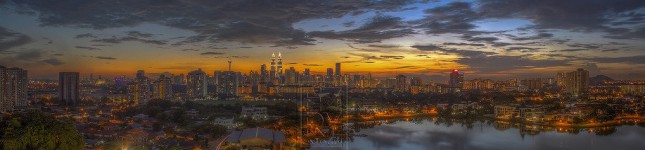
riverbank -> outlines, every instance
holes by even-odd
[[[584,128],[605,127],[623,125],[629,123],[638,123],[645,122],[645,117],[637,116],[628,116],[618,117],[613,120],[609,121],[601,122],[593,122],[581,124],[571,124],[562,122],[546,123],[535,122],[519,121],[515,121],[508,119],[503,119],[492,117],[479,116],[481,117],[477,117],[484,120],[493,121],[503,121],[516,124],[532,125],[536,125],[550,127],[556,127],[579,128]],[[418,114],[411,114],[389,115],[376,115],[367,117],[363,116],[360,118],[348,118],[351,119],[357,119],[361,121],[373,121],[377,120],[398,119],[412,118],[427,117],[441,117],[436,114],[416,113]]]

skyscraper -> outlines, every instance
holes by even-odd
[[[216,94],[219,96],[230,97],[237,96],[238,94],[238,89],[241,73],[232,71],[226,71],[222,72],[217,72],[216,74],[217,83]]]
[[[283,77],[283,72],[282,59],[281,52],[279,52],[278,57],[277,72],[277,76],[279,79],[282,75]]]
[[[327,84],[332,84],[334,80],[334,78],[333,69],[331,68],[327,68],[327,73],[325,77],[325,82],[327,82]]]
[[[207,97],[207,77],[206,73],[201,70],[201,68],[198,68],[200,69],[188,73],[187,80],[187,92],[189,97],[194,98],[202,98]]]
[[[335,76],[340,77],[341,75],[341,63],[336,63],[335,66]]]
[[[0,112],[13,111],[17,107],[22,107],[27,106],[27,71],[19,68],[5,68],[4,66],[0,66]]]
[[[289,67],[291,68],[287,70],[285,74],[285,83],[288,85],[295,85],[299,84],[299,74],[295,69],[294,67]]]
[[[79,90],[80,92],[79,80],[80,76],[78,72],[60,72],[59,75],[59,99],[61,104],[64,105],[78,105],[80,99],[79,98]]]
[[[260,70],[260,82],[267,82],[269,77],[266,64],[262,64]]]
[[[172,85],[171,78],[166,76],[161,75],[157,81],[153,84],[153,90],[152,94],[153,94],[152,98],[159,99],[168,99],[172,98],[173,91],[172,90]]]
[[[277,78],[276,74],[277,74],[276,70],[275,53],[272,53],[271,60],[271,66],[269,74],[269,78],[271,82],[272,81],[276,79]]]
[[[578,70],[572,72],[566,73],[566,89],[567,93],[571,94],[573,97],[582,98],[586,97],[588,92],[589,73],[588,71],[581,68],[576,69]]]
[[[566,73],[560,72],[556,74],[556,85],[561,89],[566,89],[567,80],[566,80],[567,78]]]
[[[453,70],[450,75],[449,84],[450,91],[453,93],[461,92],[462,88],[463,88],[464,80],[464,74],[459,72],[457,69],[453,69]]]
[[[407,80],[408,81],[406,76],[404,75],[397,75],[395,79],[396,79],[395,90],[401,92],[407,92],[408,90],[408,84]]]
[[[136,72],[134,84],[130,85],[128,93],[130,97],[131,95],[131,100],[136,104],[145,104],[151,97],[152,99],[152,94],[153,94],[151,90],[152,87],[151,82],[145,75],[145,74],[144,70],[139,70]]]

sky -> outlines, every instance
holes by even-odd
[[[368,73],[381,77],[401,74],[438,79],[445,78],[454,67],[466,73],[466,78],[485,78],[498,79],[540,77],[552,77],[558,72],[572,71],[578,68],[587,68],[592,75],[603,74],[616,79],[645,80],[645,12],[645,0],[489,0],[477,1],[403,0],[196,0],[0,0],[0,65],[28,69],[30,78],[55,78],[60,71],[75,71],[85,75],[115,76],[120,75],[134,76],[136,70],[144,70],[149,73],[171,72],[177,75],[201,68],[211,75],[214,70],[227,70],[227,60],[233,61],[232,70],[247,73],[251,70],[259,70],[261,64],[269,65],[271,53],[282,53],[285,68],[293,67],[299,71],[309,68],[314,72],[322,72],[340,62],[344,73]]]

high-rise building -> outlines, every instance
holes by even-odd
[[[187,92],[189,97],[194,98],[202,98],[207,97],[207,77],[206,73],[201,70],[201,68],[198,68],[200,69],[188,73],[187,80]]]
[[[153,85],[153,90],[152,94],[153,94],[152,98],[157,99],[168,99],[172,98],[173,93],[172,89],[172,85],[171,78],[166,76],[161,75],[159,78]]]
[[[78,72],[60,72],[59,75],[59,99],[61,104],[64,105],[78,105],[79,101],[80,101],[79,94],[80,89],[79,82],[80,76]]]
[[[278,57],[277,72],[277,77],[281,77],[283,76],[283,72],[282,59],[281,52],[279,52]]]
[[[566,74],[566,91],[574,97],[581,98],[583,98],[587,96],[589,87],[589,73],[588,71],[581,68],[578,68],[576,71],[570,72]]]
[[[333,69],[331,68],[327,68],[327,72],[325,78],[325,82],[328,84],[332,84],[334,80],[334,78]]]
[[[288,85],[295,85],[299,84],[299,74],[295,69],[294,67],[291,67],[286,71],[285,76],[285,83]]]
[[[151,90],[153,87],[150,80],[145,76],[145,74],[144,70],[138,70],[135,76],[134,83],[131,83],[128,88],[128,93],[130,97],[131,100],[136,104],[145,104],[151,97],[152,99],[152,94],[153,94]]]
[[[0,113],[3,112],[12,111],[18,107],[23,107],[27,106],[27,86],[28,82],[27,75],[27,71],[19,68],[5,68],[4,66],[0,66]]]
[[[555,77],[556,82],[556,85],[561,89],[566,89],[566,86],[567,82],[566,84],[567,78],[566,73],[562,72],[560,72],[556,74],[556,79]]]
[[[461,92],[462,89],[464,84],[464,74],[460,72],[456,69],[453,69],[453,70],[450,75],[449,84],[450,91],[453,93]]]
[[[422,79],[419,77],[412,77],[410,84],[412,86],[421,86],[422,84]]]
[[[270,81],[274,81],[277,77],[276,65],[275,58],[276,60],[275,53],[272,53],[271,60],[271,66],[269,74]]]
[[[407,92],[408,90],[408,86],[409,88],[407,78],[405,75],[398,75],[394,78],[396,79],[395,90],[396,91],[403,92]]]
[[[135,78],[138,79],[145,78],[145,74],[144,70],[137,70]]]
[[[341,77],[341,63],[336,63],[335,66],[335,76],[339,77],[340,75]]]
[[[241,73],[232,71],[225,71],[223,72],[218,72],[216,77],[217,79],[217,83],[216,94],[219,96],[223,96],[227,97],[238,96],[238,90]]]
[[[269,71],[268,73],[266,64],[262,64],[260,70],[260,82],[267,82],[269,78]]]

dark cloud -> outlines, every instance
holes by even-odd
[[[577,43],[573,44],[570,44],[567,46],[577,48],[594,49],[602,47],[601,46],[597,44],[584,44]]]
[[[194,49],[190,48],[192,49],[183,49],[180,51],[199,51],[199,49]]]
[[[537,40],[550,38],[554,36],[553,34],[549,33],[540,33],[538,34],[533,36],[525,37],[512,37],[511,39],[518,41],[531,40]]]
[[[423,67],[415,66],[397,66],[399,67],[389,68],[392,69],[416,69],[421,68]]]
[[[75,48],[79,49],[92,50],[101,50],[103,49],[93,47],[81,46],[76,46]]]
[[[401,47],[400,45],[388,44],[369,44],[368,47],[381,48],[396,48]]]
[[[475,43],[456,43],[446,42],[448,43],[443,43],[443,45],[456,46],[485,46],[485,44]]]
[[[564,49],[562,50],[558,50],[556,51],[563,52],[572,52],[585,51],[589,49]]]
[[[354,26],[355,22],[356,21],[348,21],[350,22],[345,22],[341,24],[345,27],[350,27]]]
[[[367,22],[360,27],[356,29],[345,31],[335,32],[337,31],[317,31],[309,33],[312,37],[318,37],[330,39],[336,39],[354,42],[357,43],[370,43],[381,42],[382,40],[406,36],[414,33],[413,30],[406,27],[401,20],[403,19],[399,17],[388,16],[382,15],[378,15],[371,18],[369,18]]]
[[[20,52],[15,55],[15,58],[21,60],[29,60],[38,59],[42,57],[43,56],[43,52],[39,50],[30,50],[28,51]]]
[[[562,60],[534,60],[526,58],[519,56],[479,56],[462,58],[455,61],[466,65],[472,70],[476,70],[482,73],[497,73],[501,71],[504,71],[516,69],[537,68],[545,67],[564,66],[569,66],[568,61]]]
[[[474,37],[467,35],[464,36],[462,36],[463,39],[467,41],[476,42],[484,42],[491,43],[496,41],[500,39],[496,37]]]
[[[600,51],[604,52],[615,52],[620,50],[618,49],[605,49]]]
[[[537,51],[541,49],[543,49],[543,48],[527,47],[509,47],[505,49],[507,50],[505,51],[513,51],[528,52],[533,52]]]
[[[5,28],[0,26],[0,52],[8,50],[8,49],[24,45],[29,43],[33,41],[30,37],[21,33],[19,33],[13,32]]]
[[[89,33],[84,33],[86,34],[80,34],[75,36],[76,39],[85,38],[97,38],[97,36],[93,34]]]
[[[426,30],[426,33],[432,34],[453,33],[474,33],[473,29],[477,26],[471,22],[478,20],[481,16],[473,10],[470,3],[464,2],[454,2],[445,6],[441,6],[425,10],[424,12],[429,15],[425,18],[416,22],[421,22],[417,27],[421,28]]]
[[[140,32],[141,31],[128,31],[127,34],[129,36],[143,38],[149,38],[153,37],[153,34]]]
[[[446,50],[438,46],[430,44],[425,44],[427,45],[414,45],[409,47],[415,48],[419,50],[426,51],[441,51]]]
[[[481,3],[479,11],[487,18],[523,18],[532,20],[535,25],[531,28],[544,29],[562,29],[574,31],[604,31],[608,33],[607,38],[622,39],[626,39],[645,38],[645,32],[644,28],[633,28],[639,26],[635,22],[642,19],[642,15],[634,14],[635,11],[645,6],[645,1],[631,0],[595,1],[581,0],[570,0],[566,1],[550,0],[542,0],[538,1],[526,0],[516,0],[512,1],[500,0],[488,0],[479,2]],[[583,5],[585,9],[577,9]],[[616,27],[621,25],[621,29]],[[623,28],[626,24],[627,28]]]
[[[116,60],[117,58],[105,56],[95,56],[94,58],[98,59],[109,60]]]
[[[622,12],[633,10],[645,6],[645,1],[631,0],[594,1],[582,0],[570,0],[566,1],[552,0],[542,0],[538,1],[526,0],[515,0],[511,1],[501,0],[487,0],[480,2],[480,10],[486,17],[499,18],[509,18],[520,17],[533,20],[536,28],[549,28],[558,29],[581,30],[601,30],[609,27],[603,26],[611,21],[607,16],[612,16]],[[583,5],[585,9],[578,9]]]
[[[379,56],[382,58],[393,59],[404,59],[405,57],[404,56],[400,56],[388,55],[383,55]]]
[[[118,37],[114,36],[110,38],[98,38],[90,41],[94,42],[98,42],[112,44],[118,44],[118,43],[134,41],[144,43],[160,45],[164,45],[168,42],[163,40],[145,39],[137,37],[130,36],[122,37]]]
[[[65,63],[55,58],[52,58],[44,60],[40,61],[43,63],[49,64],[55,66],[57,66],[65,64]]]
[[[301,64],[304,66],[322,66],[324,65],[318,64]]]
[[[162,1],[152,0],[130,1],[110,2],[99,0],[86,0],[81,2],[74,0],[46,1],[29,1],[13,0],[13,4],[25,9],[40,12],[35,14],[43,26],[68,26],[99,29],[134,26],[146,22],[156,23],[177,28],[193,31],[205,39],[242,42],[278,42],[283,45],[310,44],[311,39],[307,38],[302,32],[293,28],[292,24],[305,19],[328,18],[338,18],[348,14],[361,14],[365,12],[374,10],[381,11],[400,11],[410,9],[401,7],[418,1],[415,0],[377,1],[351,0],[327,0],[305,1],[283,0],[272,0],[206,1],[199,0],[177,1]]]
[[[200,54],[201,55],[222,55],[226,53],[221,52],[205,52]]]
[[[249,58],[249,56],[239,56],[233,55],[235,56],[230,56],[230,58]]]
[[[637,56],[618,57],[606,57],[588,58],[588,60],[589,60],[600,63],[621,63],[640,64],[645,64],[645,55],[639,55]]]

